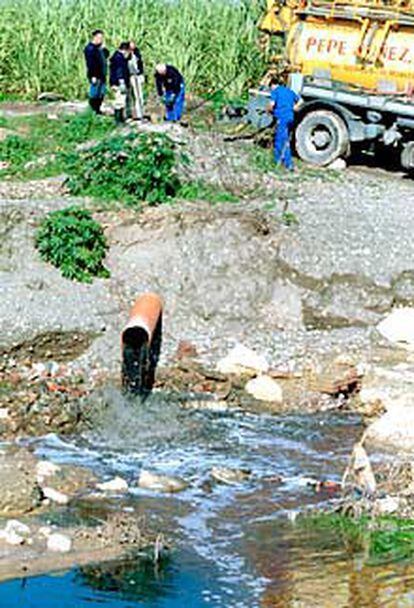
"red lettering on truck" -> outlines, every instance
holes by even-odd
[[[338,49],[338,54],[341,55],[345,55],[346,53],[346,41],[343,40],[339,42]]]
[[[342,40],[333,39],[317,38],[313,36],[307,37],[305,48],[306,46],[306,51],[316,50],[320,54],[326,53],[327,54],[346,55],[347,48],[346,41]]]
[[[312,47],[316,46],[317,42],[317,39],[314,37],[309,37],[307,40],[306,46],[306,50],[309,51]]]
[[[338,44],[338,41],[334,39],[330,39],[327,43],[327,52],[329,53],[337,48]]]
[[[410,55],[410,47],[402,47],[383,45],[381,49],[381,57],[386,61],[396,61],[411,64],[412,62]]]

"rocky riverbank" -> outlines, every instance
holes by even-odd
[[[50,433],[68,436],[95,428],[105,415],[112,416],[111,391],[119,395],[120,333],[135,297],[146,290],[157,291],[165,300],[165,331],[155,396],[176,403],[182,412],[204,410],[217,413],[237,410],[268,414],[339,412],[357,412],[364,421],[366,450],[386,446],[394,453],[404,448],[406,461],[414,449],[414,440],[409,423],[413,417],[413,352],[377,326],[398,307],[414,307],[413,218],[408,209],[414,196],[414,184],[398,176],[354,168],[343,173],[302,170],[289,178],[261,166],[252,143],[231,143],[218,133],[198,133],[175,126],[167,129],[192,158],[191,177],[231,192],[239,201],[231,203],[184,202],[135,211],[117,206],[109,208],[94,201],[77,201],[88,206],[105,229],[109,244],[106,264],[112,276],[86,285],[64,279],[58,270],[41,261],[34,246],[34,231],[45,214],[74,202],[62,189],[63,178],[30,183],[7,180],[0,185],[0,253],[0,429],[2,440],[17,441]],[[51,569],[53,562],[38,514],[45,518],[57,496],[64,502],[58,508],[69,512],[97,492],[99,481],[85,471],[73,470],[47,494],[38,479],[34,454],[11,450],[1,458],[0,477],[4,531],[14,515],[28,528],[17,546],[4,544],[0,558],[0,578],[19,574],[19,559],[31,573]],[[48,531],[70,539],[70,551],[64,553],[57,566],[113,557],[130,544],[144,545],[152,536],[138,535],[132,515],[134,533],[125,541],[105,544],[108,534],[97,525],[89,537],[83,527],[58,526]],[[153,477],[151,470],[145,479],[165,490],[179,482]],[[113,526],[111,505],[104,510],[104,526]],[[387,492],[392,496],[407,492],[404,484]],[[8,492],[14,468],[18,471],[13,492]],[[12,564],[2,574],[3,563]]]

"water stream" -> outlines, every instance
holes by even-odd
[[[183,477],[191,482],[190,487],[179,495],[160,495],[134,487],[129,499],[154,527],[164,531],[175,543],[170,558],[161,568],[135,560],[84,568],[61,574],[7,582],[0,586],[0,605],[9,608],[91,607],[128,608],[143,606],[162,608],[214,606],[218,608],[299,607],[371,608],[414,606],[414,570],[408,565],[368,566],[362,554],[353,552],[334,531],[323,533],[298,525],[294,515],[308,506],[331,499],[328,494],[317,493],[305,483],[307,478],[340,479],[353,444],[361,431],[358,418],[350,415],[259,415],[238,411],[217,412],[184,410],[170,399],[155,396],[143,404],[127,402],[113,389],[98,397],[106,406],[97,419],[94,431],[72,441],[65,441],[54,435],[34,440],[37,453],[59,463],[74,463],[91,467],[102,479],[121,474],[133,487],[140,468]],[[211,466],[251,468],[252,478],[248,482],[233,486],[210,483]]]

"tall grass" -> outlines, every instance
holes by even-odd
[[[190,87],[200,93],[219,88],[230,81],[229,94],[240,94],[245,87],[256,81],[263,71],[263,62],[257,46],[257,22],[264,3],[259,0],[0,0],[0,95],[21,95],[32,98],[42,91],[58,92],[69,98],[84,96],[86,88],[82,50],[92,29],[99,27],[106,31],[107,45],[111,50],[123,39],[135,38],[142,49],[149,74],[156,62],[165,61],[174,64],[182,70]]]

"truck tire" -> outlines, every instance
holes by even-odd
[[[320,166],[324,166],[328,165],[341,156],[347,154],[349,147],[349,136],[347,127],[343,119],[337,114],[331,111],[325,110],[318,110],[310,112],[303,117],[296,129],[295,136],[295,141],[296,151],[299,157],[305,162]]]

